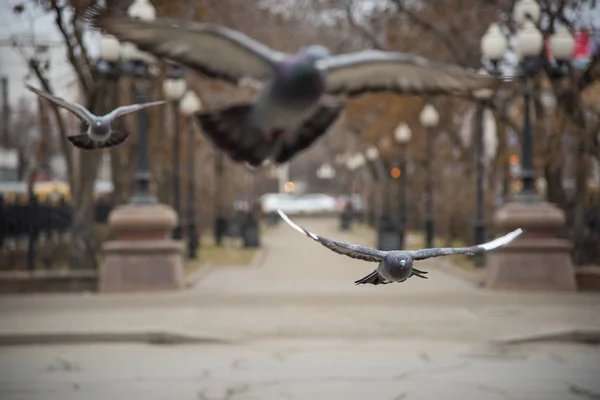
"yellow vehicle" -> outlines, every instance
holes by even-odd
[[[57,202],[63,197],[67,205],[71,203],[72,197],[69,184],[62,181],[45,181],[41,182],[35,182],[33,188],[35,194],[39,202],[46,202],[44,201]],[[0,181],[0,194],[6,203],[10,204],[16,201],[27,202],[27,182],[18,182]],[[110,196],[113,190],[112,182],[97,180],[94,185],[94,202],[103,197]]]
[[[46,182],[35,182],[33,186],[33,190],[39,202],[44,202],[48,201],[53,202],[57,202],[63,197],[68,204],[71,199],[71,194],[69,185],[67,183],[59,181],[50,181]],[[27,201],[27,182],[0,182],[0,194],[8,204],[18,201]]]

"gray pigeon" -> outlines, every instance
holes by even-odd
[[[394,282],[402,282],[413,276],[427,279],[427,272],[413,268],[413,262],[433,257],[463,254],[474,255],[502,247],[508,244],[524,232],[521,228],[517,229],[501,237],[486,243],[469,247],[455,248],[430,248],[413,251],[404,251],[400,250],[390,251],[383,251],[359,245],[346,243],[325,238],[310,232],[292,222],[286,214],[278,210],[279,216],[293,228],[335,252],[356,259],[379,263],[378,267],[373,272],[361,279],[357,280],[354,284],[386,284]]]
[[[81,149],[89,150],[112,147],[121,144],[128,138],[127,132],[113,131],[111,125],[116,118],[138,111],[145,108],[166,103],[166,101],[158,101],[119,107],[104,116],[97,116],[88,111],[86,108],[79,104],[68,102],[61,98],[39,90],[25,83],[25,87],[39,96],[69,111],[83,121],[88,125],[87,131],[83,134],[66,137],[73,145]]]
[[[337,118],[343,107],[343,101],[338,98],[331,102],[323,101],[326,95],[340,95],[355,96],[366,92],[393,91],[398,93],[427,95],[471,92],[476,89],[496,87],[500,82],[497,78],[481,75],[455,66],[432,62],[420,57],[397,52],[365,51],[333,56],[325,46],[313,45],[295,54],[287,54],[275,51],[240,32],[221,26],[160,18],[153,21],[97,15],[94,21],[95,25],[123,41],[134,43],[141,50],[186,66],[209,77],[222,79],[237,85],[244,78],[253,78],[265,82],[261,91],[253,101],[234,104],[212,112],[199,112],[198,117],[204,132],[236,161],[245,161],[256,167],[269,158],[280,165],[315,142]]]

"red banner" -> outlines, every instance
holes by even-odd
[[[589,31],[577,31],[574,33],[575,43],[575,47],[573,55],[574,60],[584,59],[586,60],[590,58],[591,54],[591,43],[590,38],[591,36]]]

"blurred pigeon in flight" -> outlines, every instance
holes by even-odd
[[[201,111],[197,114],[204,132],[235,160],[257,166],[270,159],[279,164],[287,161],[316,141],[336,120],[344,104],[339,98],[332,102],[323,101],[325,95],[338,95],[355,96],[366,92],[393,91],[398,93],[427,95],[471,92],[476,89],[496,87],[500,81],[496,78],[475,73],[456,66],[434,62],[409,54],[371,50],[333,56],[325,46],[312,45],[295,54],[287,54],[276,51],[238,31],[216,25],[159,18],[153,21],[96,15],[94,24],[122,41],[132,42],[141,50],[184,65],[209,77],[222,79],[237,85],[242,78],[248,77],[264,82],[263,88],[253,101],[234,104],[212,112]]]
[[[68,102],[61,98],[39,90],[25,83],[25,87],[39,96],[69,111],[83,121],[88,125],[87,131],[83,134],[66,137],[73,145],[81,149],[89,150],[112,147],[121,144],[128,138],[127,132],[113,131],[111,125],[116,118],[138,111],[145,108],[166,103],[166,101],[158,101],[119,107],[104,116],[97,116],[88,111],[86,108],[79,104]]]
[[[486,243],[469,247],[453,248],[429,248],[413,251],[404,251],[400,250],[390,251],[383,251],[359,245],[332,240],[322,237],[308,231],[291,221],[287,215],[278,209],[279,216],[293,228],[335,252],[356,259],[379,263],[378,267],[373,272],[361,279],[357,280],[354,284],[386,284],[394,282],[402,282],[413,276],[427,279],[427,272],[413,268],[413,262],[433,257],[463,254],[473,255],[496,249],[505,246],[524,232],[521,228],[517,229],[501,237]]]

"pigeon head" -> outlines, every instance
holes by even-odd
[[[303,51],[304,57],[312,63],[315,63],[320,60],[329,57],[331,54],[330,50],[326,47],[321,45],[312,45],[308,47]]]
[[[393,251],[388,253],[385,257],[385,261],[390,265],[403,269],[408,269],[412,268],[413,260],[409,253],[398,251]]]

